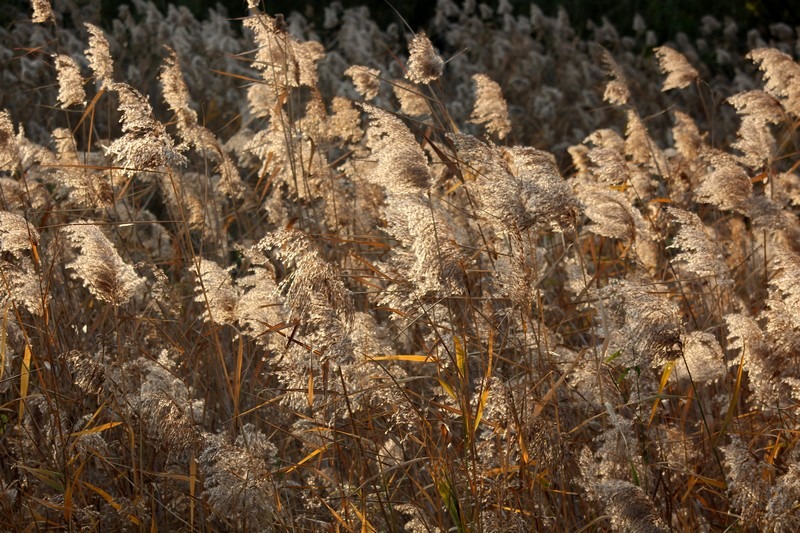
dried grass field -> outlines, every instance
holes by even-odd
[[[379,28],[366,9],[331,4],[320,27],[297,15],[266,14],[255,0],[243,21],[214,10],[201,21],[183,7],[161,12],[145,0],[136,0],[112,21],[100,21],[90,4],[33,0],[31,12],[0,32],[0,530],[389,532],[628,531],[800,531],[800,68],[798,31],[780,23],[760,32],[705,16],[696,36],[657,36],[639,16],[631,29],[595,22],[579,36],[564,11],[549,17],[535,6],[521,15],[501,1],[497,8],[442,0],[424,33],[398,23]]]

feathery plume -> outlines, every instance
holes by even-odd
[[[583,203],[585,213],[592,223],[585,228],[591,232],[606,237],[634,241],[644,238],[652,238],[652,232],[639,210],[632,206],[626,196],[619,191],[595,184],[580,184],[577,188],[577,194]]]
[[[304,115],[296,120],[295,125],[298,131],[303,132],[304,135],[318,142],[326,136],[325,126],[328,118],[328,114],[325,102],[321,94],[315,87],[309,90],[309,97],[306,103]]]
[[[132,395],[130,400],[146,431],[146,436],[167,451],[170,456],[179,456],[190,450],[194,450],[203,440],[200,429],[193,419],[193,414],[202,412],[203,404],[202,400],[193,403],[188,393],[186,385],[175,376],[175,356],[168,349],[162,349],[155,361],[148,358],[141,357],[126,366],[129,371],[140,376],[141,384],[137,389],[137,393]]]
[[[291,317],[300,319],[311,313],[311,318],[318,318],[317,309],[331,311],[339,315],[345,323],[352,323],[354,311],[353,295],[343,282],[337,268],[324,259],[316,247],[306,235],[296,230],[280,230],[269,234],[257,244],[258,248],[265,251],[270,249],[274,250],[275,255],[292,269],[277,287],[285,293],[287,303],[291,309]]]
[[[203,488],[204,498],[220,519],[229,526],[221,529],[228,529],[235,524],[246,524],[255,530],[264,531],[276,531],[275,524],[279,518],[275,505],[278,497],[275,493],[276,483],[271,474],[268,462],[272,462],[277,455],[277,450],[271,443],[264,446],[248,446],[247,440],[241,436],[235,443],[231,443],[222,435],[208,435],[205,449],[197,459],[204,477]]]
[[[191,416],[190,403],[185,401],[180,403],[172,396],[163,390],[143,395],[135,407],[145,426],[147,436],[167,450],[170,455],[178,455],[194,449],[200,441],[200,431]]]
[[[356,89],[367,101],[371,100],[377,96],[380,88],[380,70],[358,65],[352,65],[343,73],[351,78]]]
[[[590,497],[596,497],[594,490],[600,481],[612,479],[624,480],[631,477],[632,470],[637,472],[641,475],[648,475],[648,469],[644,462],[641,454],[633,449],[637,440],[633,421],[615,410],[608,398],[602,407],[607,413],[607,423],[595,440],[600,446],[594,454],[587,448],[583,449],[578,459],[581,473]],[[640,379],[639,383],[645,385],[644,381]]]
[[[765,92],[754,90],[732,96],[727,101],[736,108],[742,121],[737,134],[738,140],[732,145],[743,154],[738,159],[744,164],[755,169],[761,168],[775,157],[776,147],[775,140],[768,126],[769,123],[778,124],[785,116],[778,100]]]
[[[679,352],[683,327],[680,310],[677,304],[660,294],[658,287],[642,285],[631,281],[623,281],[616,283],[612,283],[600,290],[600,294],[606,304],[597,310],[601,315],[607,312],[612,327],[604,334],[612,340],[616,349],[620,350],[623,363],[630,367],[636,366],[656,368],[676,358]]]
[[[779,346],[783,343],[778,338],[783,332],[792,335],[791,313],[780,300],[771,297],[766,303],[771,307],[763,313],[767,318],[766,334],[761,329],[754,318],[740,314],[731,314],[724,317],[728,331],[728,349],[733,351],[734,355],[728,362],[728,366],[735,368],[742,363],[747,374],[753,392],[750,402],[767,406],[775,406],[785,401],[793,402],[787,396],[793,384],[791,375],[786,376],[785,361],[789,353],[796,353],[797,346]]]
[[[169,107],[178,119],[178,127],[182,135],[189,137],[198,126],[197,113],[191,108],[189,90],[185,83],[177,54],[172,48],[166,46],[167,56],[164,61],[159,77],[163,87],[163,97]]]
[[[16,259],[13,263],[0,260],[0,308],[7,308],[7,302],[12,301],[26,309],[32,314],[38,316],[43,316],[46,306],[50,299],[50,294],[43,290],[42,283],[33,260],[27,256]],[[0,366],[0,374],[2,371],[2,366]]]
[[[722,349],[713,334],[700,331],[693,331],[682,336],[682,341],[684,359],[692,380],[698,383],[713,381],[725,377],[727,369]],[[675,368],[678,375],[685,368],[680,364]]]
[[[276,284],[276,278],[275,269],[259,248],[255,246],[242,251],[244,257],[250,264],[250,270],[236,281],[236,286],[239,292],[239,297],[236,307],[236,317],[241,327],[260,344],[269,345],[273,342],[273,335],[268,335],[272,327],[282,322],[286,313],[281,300],[278,296],[280,291]]]
[[[582,208],[573,192],[561,175],[554,156],[549,153],[535,148],[518,146],[507,150],[506,155],[510,169],[518,184],[518,197],[523,203],[527,219],[538,227],[561,231],[574,226]],[[528,227],[528,222],[520,224],[520,228]]]
[[[255,42],[258,47],[253,62],[253,67],[261,71],[266,82],[274,87],[279,88],[298,85],[299,79],[298,65],[291,52],[291,38],[286,31],[283,25],[274,18],[264,14],[258,14],[245,18],[243,25],[254,32]]]
[[[765,399],[768,405],[775,407],[792,403],[800,396],[800,374],[795,366],[785,363],[800,351],[800,320],[789,302],[797,298],[786,298],[779,289],[771,286],[766,301],[766,309],[762,311],[760,318],[766,319],[765,334],[769,348],[756,378],[762,378],[762,383],[754,386],[756,396]]]
[[[444,66],[444,61],[435,53],[432,43],[424,32],[422,32],[414,35],[409,45],[409,50],[410,54],[406,76],[409,80],[415,83],[427,84],[439,78],[442,74]]]
[[[409,194],[394,196],[387,206],[385,216],[388,223],[388,232],[402,244],[405,249],[397,261],[401,266],[398,270],[407,279],[413,281],[414,290],[419,296],[428,292],[439,293],[443,290],[452,290],[463,285],[463,261],[452,231],[452,225],[444,211],[420,195]]]
[[[220,185],[222,192],[235,197],[241,195],[244,187],[237,168],[216,137],[210,130],[198,124],[197,114],[190,106],[189,92],[184,80],[176,52],[167,46],[168,55],[161,70],[159,78],[164,87],[163,95],[165,100],[170,108],[177,116],[179,133],[184,141],[199,150],[210,153],[212,158],[218,161],[217,170],[221,176]]]
[[[55,22],[55,17],[49,0],[31,0],[33,9],[32,22],[35,23],[46,23],[47,21],[51,21]]]
[[[520,231],[536,226],[561,229],[572,224],[580,210],[579,205],[572,193],[562,180],[551,154],[532,148],[519,147],[508,150],[505,154],[494,147],[486,144],[471,136],[463,134],[455,134],[451,136],[460,160],[470,173],[476,176],[475,183],[483,209],[493,220],[499,221],[504,228]]]
[[[775,157],[777,149],[774,138],[768,128],[759,125],[751,120],[743,120],[741,125],[737,133],[738,139],[732,146],[740,151],[742,155],[738,158],[742,163],[754,169],[761,169],[768,165]]]
[[[0,211],[0,252],[7,252],[18,259],[23,256],[23,252],[30,251],[32,247],[38,245],[39,239],[39,232],[21,216],[7,211]]]
[[[163,124],[154,118],[151,106],[145,97],[135,89],[124,83],[113,83],[108,87],[119,95],[123,136],[113,142],[106,150],[124,168],[126,173],[132,175],[139,171],[156,171],[166,166],[186,164],[186,158],[179,153],[183,147],[176,147],[173,140],[167,133]]]
[[[491,507],[487,506],[482,508],[479,517],[480,531],[487,533],[525,533],[531,531],[531,526],[527,519],[515,510],[510,510],[506,507]],[[424,528],[420,527],[419,532],[430,531],[430,528]]]
[[[368,179],[373,183],[384,186],[389,192],[398,194],[419,192],[428,188],[431,178],[427,160],[425,154],[413,135],[400,119],[376,107],[366,104],[360,104],[361,108],[370,115],[370,124],[367,134],[367,144],[377,161],[375,169],[369,174]]]
[[[767,93],[759,90],[753,90],[736,94],[726,99],[726,101],[735,107],[739,115],[754,121],[758,125],[762,126],[769,123],[776,124],[780,123],[784,117],[782,109],[779,100]]]
[[[684,55],[669,47],[663,46],[653,49],[658,59],[661,71],[667,75],[662,88],[662,92],[677,88],[679,89],[686,88],[700,76],[697,70],[690,64]]]
[[[298,65],[298,81],[301,86],[316,87],[318,80],[317,63],[325,57],[325,50],[321,43],[314,41],[307,41],[299,43],[293,40],[293,49]]]
[[[745,56],[758,64],[760,70],[764,72],[765,83],[765,91],[771,95],[780,99],[785,109],[796,117],[800,117],[800,65],[794,61],[789,55],[773,48],[757,48]]]
[[[109,44],[103,31],[96,26],[90,23],[85,23],[85,27],[89,33],[89,47],[85,52],[86,57],[98,83],[104,88],[113,83],[113,60],[111,56]]]
[[[625,141],[614,130],[602,129],[594,132],[585,139],[583,143],[591,143],[595,146],[590,148],[585,155],[593,165],[590,169],[592,175],[599,181],[612,185],[620,185],[629,181],[631,174],[631,170],[624,155],[625,149]]]
[[[106,371],[105,366],[94,359],[91,355],[78,350],[72,350],[64,356],[74,384],[86,395],[98,395],[102,392],[106,378]]]
[[[338,137],[347,142],[357,142],[363,137],[363,131],[361,128],[361,117],[359,111],[355,108],[350,100],[342,97],[334,97],[332,104],[332,113],[328,120],[327,128],[329,137]]]
[[[548,470],[554,473],[563,473],[571,454],[569,447],[569,436],[561,432],[557,425],[551,420],[536,414],[536,403],[523,401],[519,402],[524,406],[521,416],[521,426],[520,430],[524,436],[524,443],[531,458],[535,460],[542,470]],[[507,417],[513,417],[511,406],[506,405]],[[513,397],[510,393],[505,393],[507,404],[511,402]],[[521,390],[515,394],[524,397],[525,391]]]
[[[699,202],[708,203],[716,206],[720,209],[737,211],[744,214],[748,208],[749,201],[752,195],[753,186],[746,172],[738,165],[733,157],[726,153],[717,151],[709,151],[704,154],[704,159],[708,165],[708,172],[704,175],[700,184],[694,191],[695,199]]]
[[[594,487],[594,491],[599,499],[605,506],[607,512],[611,519],[612,526],[615,530],[633,533],[666,533],[670,530],[659,515],[655,506],[640,487],[626,481],[614,479],[609,479],[597,483]]]
[[[511,130],[511,125],[508,113],[508,107],[499,85],[485,74],[474,74],[473,79],[476,89],[476,97],[475,104],[470,121],[477,124],[483,124],[489,132],[497,135],[499,139],[503,139]]]
[[[733,507],[739,511],[741,525],[753,527],[758,525],[762,518],[766,502],[766,497],[769,487],[765,470],[775,468],[765,462],[759,461],[754,453],[750,452],[746,444],[736,435],[731,435],[731,444],[721,447],[724,458],[723,462],[728,472],[727,478],[729,489],[732,494]]]
[[[430,114],[431,110],[427,100],[417,89],[413,84],[400,80],[396,80],[392,82],[393,84],[393,92],[400,104],[400,112],[408,116],[422,116]]]
[[[9,112],[6,110],[0,110],[0,170],[9,171],[14,171],[18,165],[19,155],[18,143],[15,137],[14,128]]]
[[[739,361],[744,361],[745,368],[752,369],[762,359],[768,347],[764,339],[763,333],[756,320],[751,317],[741,314],[729,314],[724,317],[728,331],[727,344],[729,350],[742,350],[742,353],[731,359],[731,365],[738,364]]]
[[[797,218],[791,211],[784,209],[781,204],[764,195],[753,195],[748,203],[747,215],[751,218],[754,227],[761,229],[766,229],[779,232],[789,240],[795,247],[800,248],[800,230],[798,229]]]
[[[701,135],[697,126],[693,119],[685,113],[676,110],[674,113],[675,119],[675,125],[672,130],[675,148],[687,161],[694,161],[702,150],[705,140],[706,134]]]
[[[608,50],[603,49],[602,54],[602,58],[607,71],[611,78],[606,85],[603,97],[603,100],[613,105],[626,105],[630,99],[630,92],[627,79],[622,70]]]
[[[790,249],[784,245],[777,245],[774,251],[774,258],[771,270],[770,285],[779,296],[779,298],[788,309],[800,309],[800,257]],[[800,316],[796,313],[792,313],[792,317],[789,317],[795,328],[800,329]]]
[[[776,479],[776,483],[770,490],[769,500],[767,503],[764,518],[764,524],[777,533],[790,533],[800,530],[800,513],[798,513],[797,503],[800,499],[800,468],[795,457],[792,463],[788,465],[788,471]]]
[[[145,280],[137,275],[133,267],[122,260],[114,246],[103,233],[98,225],[87,220],[68,225],[65,231],[67,236],[74,247],[79,248],[81,252],[78,257],[69,263],[68,267],[75,271],[75,275],[82,280],[91,293],[101,300],[108,302],[114,305],[121,305],[125,303],[144,287]]]
[[[65,109],[72,105],[85,105],[85,92],[82,86],[83,82],[78,65],[73,58],[62,54],[58,54],[55,59],[55,64],[59,87],[59,91],[57,99],[60,106]]]
[[[629,155],[632,162],[638,166],[654,173],[662,174],[666,172],[666,163],[662,152],[650,136],[644,123],[638,113],[633,109],[628,109],[627,114],[627,119],[625,145],[625,153]],[[634,178],[637,194],[642,197],[646,196],[650,188],[647,183],[638,183]]]
[[[251,84],[247,89],[247,98],[250,111],[254,116],[260,118],[271,117],[279,112],[280,107],[285,103],[285,93],[279,93],[275,88],[264,82]]]
[[[198,268],[199,272],[197,283],[195,287],[195,301],[204,305],[206,314],[210,322],[220,324],[232,324],[236,318],[236,308],[239,301],[240,294],[234,285],[229,271],[219,266],[216,262],[201,258]]]
[[[267,128],[255,134],[246,144],[246,150],[256,156],[262,163],[258,175],[271,175],[276,183],[285,183],[293,198],[314,199],[322,196],[322,189],[332,171],[325,157],[316,147],[311,138],[307,137],[299,138],[287,144],[284,129],[280,122],[274,121]],[[267,202],[279,199],[274,195],[269,195]]]
[[[39,243],[39,232],[21,216],[10,212],[0,211],[0,308],[6,308],[6,303],[10,300],[25,308],[33,314],[39,316],[43,315],[44,307],[49,299],[49,295],[43,292],[38,273],[38,264],[34,265],[35,256],[34,249]],[[0,374],[4,370],[0,362]]]
[[[90,166],[81,164],[77,156],[75,140],[70,130],[65,128],[55,128],[52,133],[57,149],[57,158],[59,166],[54,173],[61,184],[69,188],[69,201],[75,205],[84,207],[109,208],[114,204],[115,196],[111,181],[111,174],[108,170],[91,168]]]
[[[483,211],[494,221],[499,222],[501,226],[507,229],[517,228],[521,230],[531,227],[536,221],[529,217],[518,189],[519,184],[513,175],[509,164],[500,151],[494,147],[466,134],[451,134],[451,138],[455,147],[458,158],[469,176],[475,176],[474,185],[480,193],[478,197],[483,205]]]
[[[253,67],[261,71],[264,79],[271,87],[279,89],[304,85],[315,88],[318,78],[316,64],[324,55],[324,47],[316,41],[298,42],[287,32],[283,21],[265,14],[259,14],[247,17],[244,21],[244,26],[252,30],[258,47],[253,63]]]
[[[719,284],[726,285],[732,283],[729,270],[725,264],[723,257],[715,242],[706,234],[706,227],[700,218],[694,213],[675,207],[668,207],[667,211],[679,225],[678,231],[670,248],[682,250],[674,257],[688,271],[698,276],[715,276]]]

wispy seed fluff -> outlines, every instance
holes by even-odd
[[[498,84],[486,75],[482,74],[476,74],[472,77],[476,87],[476,100],[470,121],[477,124],[483,124],[489,133],[496,134],[499,139],[503,139],[511,130],[511,124],[509,119],[507,103]]]
[[[688,61],[684,55],[666,46],[662,46],[653,49],[659,61],[660,70],[667,75],[663,85],[662,92],[677,88],[680,89],[685,88],[699,77],[699,73]]]
[[[57,99],[60,106],[65,109],[72,105],[85,105],[85,100],[86,96],[83,87],[83,82],[79,68],[74,59],[66,55],[57,55],[55,58],[55,65],[57,72],[59,91]]]
[[[435,53],[432,43],[424,32],[416,34],[409,45],[409,50],[410,54],[406,76],[410,80],[416,83],[427,84],[439,78],[442,74],[444,66],[444,61]]]

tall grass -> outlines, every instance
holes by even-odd
[[[593,42],[579,40],[564,16],[513,16],[504,2],[498,9],[441,1],[428,34],[375,26],[365,10],[330,6],[324,29],[311,28],[302,17],[269,16],[252,4],[238,34],[219,12],[201,24],[180,8],[163,15],[142,0],[104,29],[78,8],[53,11],[45,0],[36,0],[33,19],[4,34],[8,96],[0,120],[0,524],[5,529],[240,531],[638,531],[755,529],[786,532],[800,530],[797,401],[800,396],[800,250],[798,152],[800,73],[793,30],[775,26],[772,41],[750,31],[746,56],[739,54],[736,25],[705,18],[698,42],[680,36],[658,47],[640,20],[633,36],[620,36],[611,25],[596,26]]]

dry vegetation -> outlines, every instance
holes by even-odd
[[[322,531],[644,531],[800,530],[800,276],[799,175],[800,74],[794,30],[777,24],[766,37],[706,17],[698,41],[680,35],[661,46],[641,19],[625,38],[607,24],[593,26],[590,41],[577,38],[565,16],[513,15],[505,2],[497,9],[442,0],[427,35],[374,25],[364,10],[330,6],[323,29],[312,28],[300,17],[267,16],[254,5],[242,25],[215,12],[203,23],[177,8],[164,15],[143,0],[105,29],[78,7],[52,12],[46,0],[34,0],[34,19],[0,31],[5,107],[0,116],[0,530]]]

